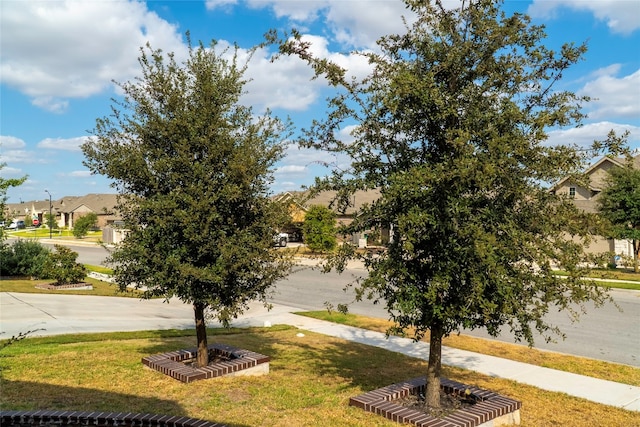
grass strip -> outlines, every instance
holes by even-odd
[[[53,229],[50,236],[55,240],[61,240],[61,244],[68,240],[71,243],[80,241],[81,242],[97,242],[101,240],[102,236],[102,231],[89,231],[85,236],[80,239],[76,238],[73,234],[73,231],[69,229]],[[15,237],[31,239],[45,238],[48,239],[50,235],[49,229],[45,227],[40,227],[38,228],[29,228],[8,233],[9,237]]]
[[[611,288],[631,290],[640,291],[640,282],[633,283],[631,282],[614,282],[608,281],[610,282],[606,282],[606,285]]]
[[[93,272],[110,275],[114,274],[113,273],[113,269],[108,267],[102,266],[97,266],[93,265],[85,264],[85,267],[88,271]]]
[[[588,277],[598,279],[619,280],[621,281],[634,282],[640,285],[640,273],[635,273],[633,269],[627,268],[620,268],[616,269],[592,269]],[[553,272],[559,276],[569,276],[568,272],[559,270]]]
[[[462,335],[449,336],[443,340],[443,345],[454,348],[498,357],[548,368],[636,386],[640,386],[640,369],[632,366],[603,361],[594,359],[584,358],[532,348],[520,345]],[[363,316],[347,313],[319,311],[301,312],[295,314],[360,328],[386,333],[393,323],[388,320]],[[422,341],[430,342],[428,333]],[[412,337],[411,331],[408,331],[407,336]]]
[[[142,366],[140,359],[146,355],[195,346],[195,331],[154,331],[107,334],[86,334],[27,339],[5,348],[0,354],[0,406],[4,409],[88,410],[93,411],[144,412],[194,417],[238,427],[247,426],[398,426],[390,421],[347,405],[349,397],[422,374],[427,369],[424,361],[381,349],[305,331],[302,337],[293,326],[227,330],[215,329],[210,331],[210,342],[221,342],[271,356],[271,374],[261,377],[228,377],[185,384]],[[493,378],[470,371],[445,367],[444,376],[458,381],[492,390],[522,401],[522,425],[539,427],[565,425],[577,427],[640,425],[640,413],[623,410],[558,393],[549,392],[507,380]]]
[[[73,289],[73,288],[61,290],[35,288],[40,284],[45,285],[54,282],[52,280],[4,279],[0,280],[0,292],[36,293],[45,294],[83,295],[122,297],[140,298],[142,294],[139,290],[130,289],[124,292],[120,292],[117,287],[109,283],[88,277],[83,281],[94,286],[92,290]]]

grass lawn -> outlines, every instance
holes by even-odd
[[[399,425],[347,405],[349,397],[396,382],[424,374],[426,362],[396,353],[305,331],[304,337],[297,337],[298,330],[287,325],[269,328],[210,330],[209,340],[256,351],[271,356],[271,372],[268,376],[223,378],[184,384],[143,366],[139,360],[146,355],[195,346],[195,331],[166,331],[70,335],[40,338],[29,338],[5,348],[0,353],[0,402],[2,409],[24,409],[79,410],[156,413],[200,418],[233,426],[394,426]],[[444,377],[489,389],[522,401],[522,425],[535,427],[556,426],[571,426],[575,427],[640,425],[640,414],[590,402],[558,393],[548,392],[507,380],[497,379],[464,370],[444,367]]]
[[[141,296],[141,292],[135,290],[131,290],[127,292],[119,292],[116,286],[102,281],[87,277],[84,281],[94,286],[92,290],[71,289],[59,290],[48,290],[34,287],[39,284],[48,284],[54,282],[54,280],[4,279],[0,280],[0,292],[40,293],[51,294],[78,295],[112,296],[123,297],[133,297],[138,298]]]

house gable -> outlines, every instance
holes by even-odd
[[[606,184],[609,172],[613,168],[627,166],[627,159],[621,158],[603,157],[585,170],[584,175],[588,181],[588,185],[583,185],[575,182],[569,177],[564,178],[552,187],[551,191],[561,195],[566,195],[574,200],[575,205],[586,212],[597,212],[597,200],[600,193]],[[640,153],[631,158],[632,167],[636,168],[640,168]]]

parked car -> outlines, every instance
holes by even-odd
[[[14,230],[21,229],[25,229],[26,227],[25,222],[22,220],[17,220],[19,221],[14,220],[8,227],[8,229],[12,229]]]
[[[275,247],[276,246],[283,247],[287,247],[288,237],[289,237],[287,233],[276,233],[273,238]]]

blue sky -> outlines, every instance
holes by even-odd
[[[134,78],[139,71],[137,60],[139,48],[149,41],[153,47],[184,57],[186,47],[185,32],[190,30],[192,41],[210,42],[213,38],[223,45],[237,43],[241,49],[247,49],[261,42],[266,31],[272,28],[287,30],[296,27],[311,40],[316,54],[332,58],[356,76],[366,75],[368,68],[362,58],[348,53],[354,50],[374,49],[376,39],[382,35],[403,31],[402,16],[410,17],[401,0],[304,0],[114,1],[1,0],[0,5],[0,162],[8,164],[0,172],[3,178],[30,176],[23,185],[8,192],[9,202],[47,199],[47,189],[55,200],[70,195],[114,192],[106,178],[91,175],[82,164],[83,156],[79,146],[90,134],[96,119],[109,113],[110,98],[118,95],[111,80],[123,82]],[[636,0],[514,0],[505,2],[506,10],[530,13],[535,23],[547,25],[548,45],[555,47],[570,41],[588,41],[589,49],[584,60],[566,73],[559,87],[598,99],[585,107],[589,117],[581,128],[553,130],[548,143],[571,142],[585,146],[597,139],[603,139],[610,129],[631,131],[631,148],[640,148],[640,3]],[[241,100],[259,113],[268,106],[279,116],[292,118],[297,129],[306,127],[312,118],[324,116],[327,89],[321,80],[310,81],[311,71],[297,58],[285,58],[271,64],[272,51],[258,51],[250,62],[247,74],[252,80],[246,87],[248,94]],[[318,165],[318,161],[340,161],[324,153],[302,150],[292,145],[275,172],[274,192],[299,189],[327,171]],[[456,5],[458,0],[444,0],[445,5]]]

